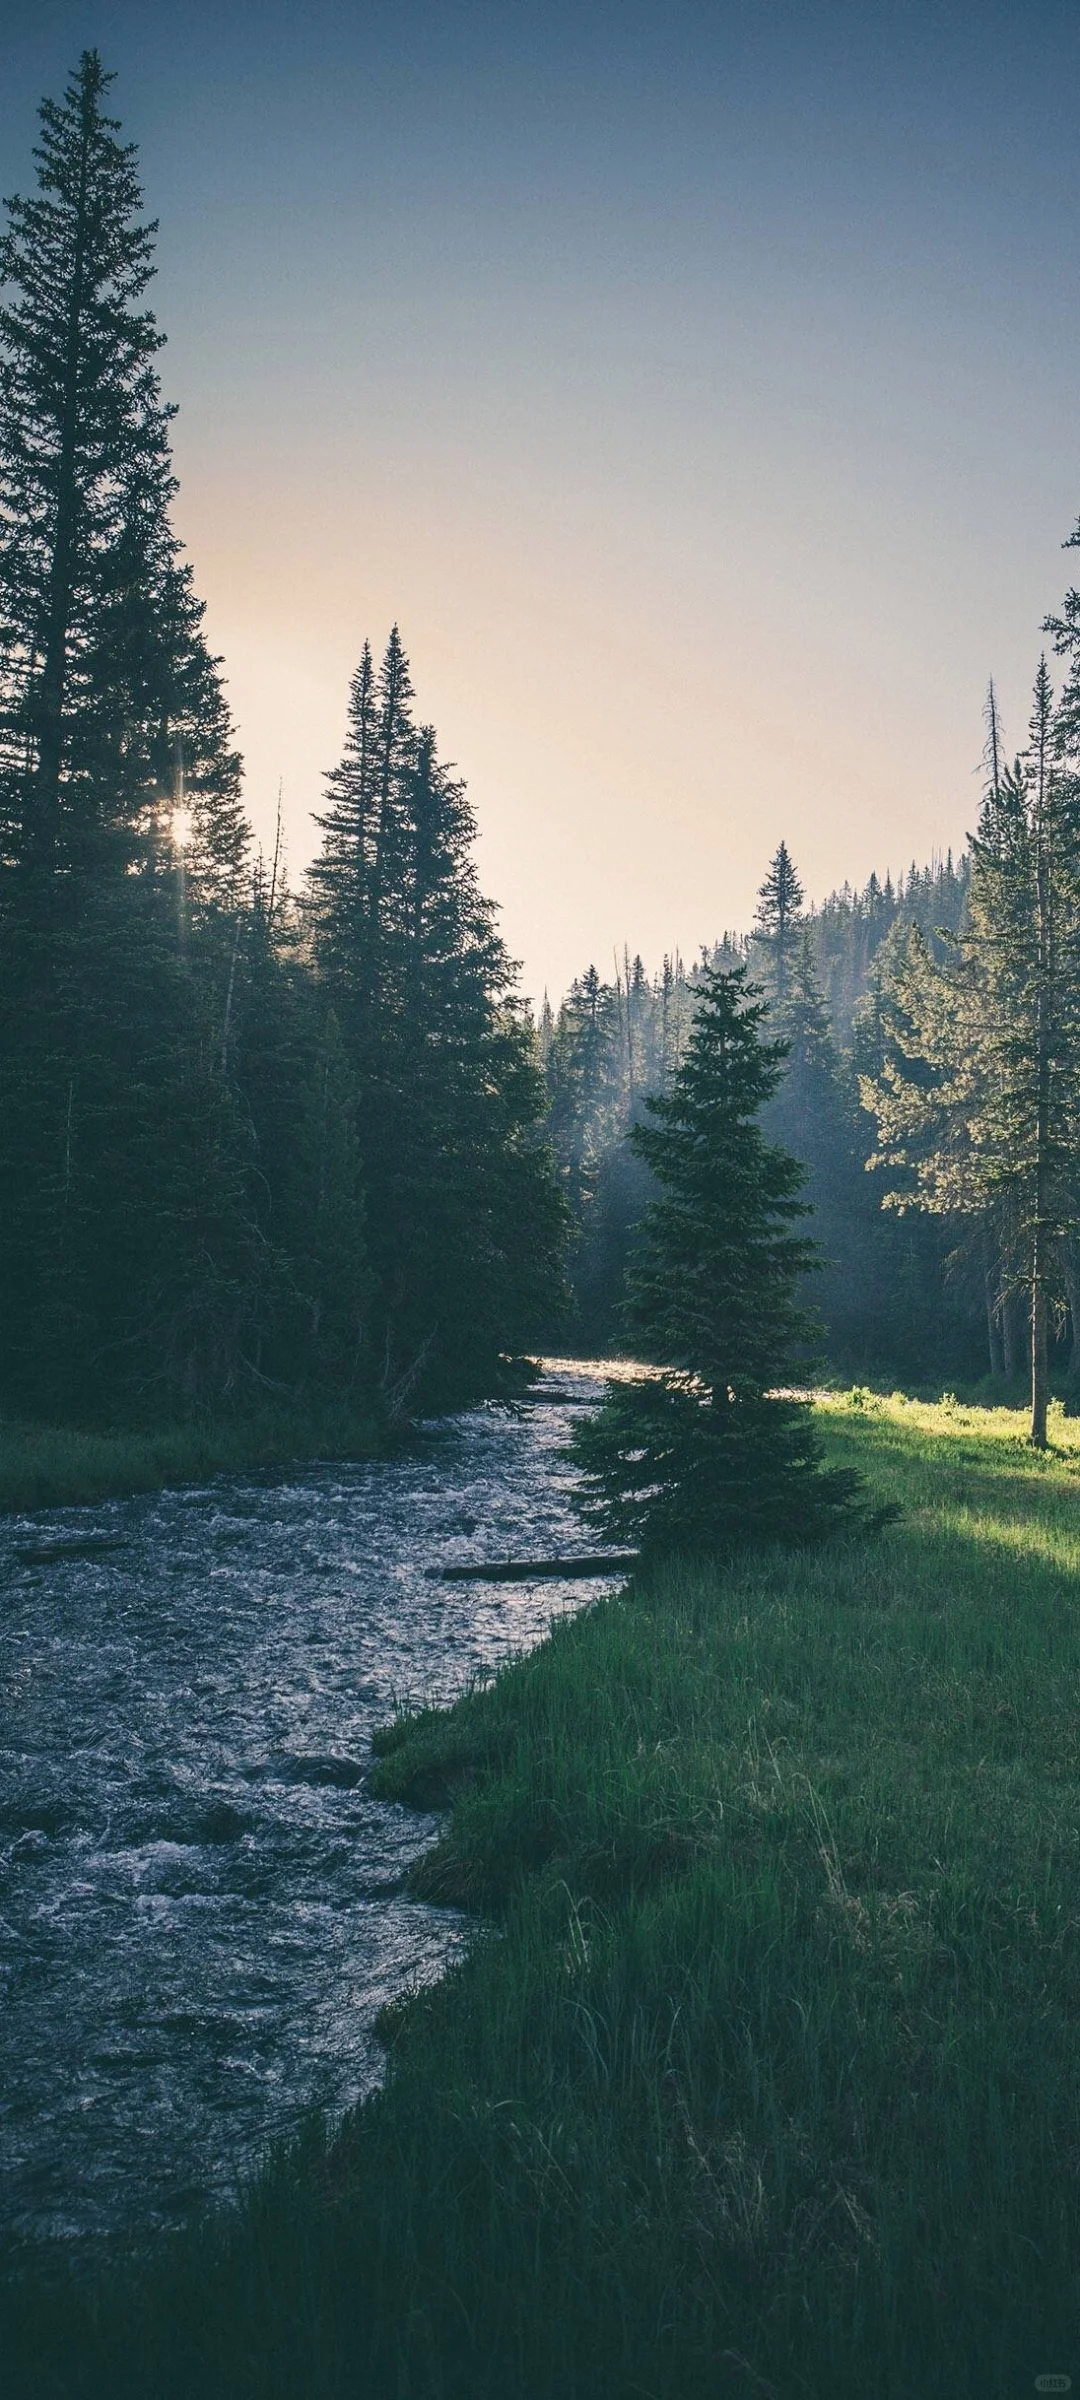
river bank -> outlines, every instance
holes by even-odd
[[[181,2226],[201,2197],[226,2198],[276,2139],[318,2106],[336,2118],[381,2080],[386,2060],[373,2031],[379,2008],[403,1986],[440,1972],[467,1934],[455,1912],[411,1899],[402,1878],[438,1831],[435,1819],[368,1793],[372,1733],[414,1694],[446,1703],[545,1636],[554,1617],[588,1597],[587,1585],[436,1581],[439,1569],[532,1549],[549,1557],[580,1540],[563,1450],[575,1410],[596,1398],[596,1375],[546,1379],[529,1407],[471,1409],[423,1428],[388,1457],[219,1473],[202,1483],[0,1520],[0,1992],[0,2247],[59,2239],[71,2257],[131,2233]]]
[[[365,1459],[384,1455],[391,1443],[387,1427],[374,1413],[336,1407],[319,1409],[271,1408],[252,1416],[185,1423],[156,1428],[101,1430],[9,1420],[0,1422],[0,1514],[90,1504],[113,1497],[198,1483],[215,1474],[282,1465],[299,1458]]]
[[[376,1402],[304,1404],[272,1400],[246,1413],[193,1419],[165,1426],[97,1428],[0,1418],[0,1515],[54,1507],[91,1505],[101,1500],[201,1483],[211,1476],[290,1465],[303,1460],[360,1461],[390,1456],[415,1429]],[[503,1361],[498,1391],[490,1399],[517,1403],[527,1399],[541,1370],[537,1360],[517,1356]],[[470,1403],[469,1396],[443,1405],[456,1414]],[[567,1360],[550,1363],[573,1374],[579,1362]]]
[[[878,1400],[822,1408],[831,1455],[860,1465],[906,1515],[876,1543],[666,1571],[560,1625],[546,1643],[449,1710],[403,1717],[382,1735],[372,1795],[453,1809],[441,1839],[410,1870],[416,1893],[480,1910],[494,1927],[441,1982],[383,2012],[391,2080],[328,2148],[317,2132],[263,2175],[234,2218],[214,2221],[91,2292],[27,2287],[5,2303],[16,2394],[335,2399],[361,2390],[379,2400],[716,2400],[716,2394],[828,2400],[1010,2400],[1044,2374],[1078,2374],[1076,1975],[1080,1962],[1080,1614],[1080,1450],[1070,1421],[1045,1459],[1025,1449],[1019,1416]]]

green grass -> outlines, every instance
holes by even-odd
[[[0,1512],[25,1511],[72,1504],[82,1504],[141,1491],[200,1482],[218,1472],[281,1464],[298,1457],[369,1457],[386,1448],[385,1434],[374,1419],[342,1407],[317,1410],[270,1409],[246,1418],[198,1421],[151,1430],[90,1430],[0,1420]]]
[[[777,1552],[709,1570],[672,1563],[643,1586],[559,1628],[549,1643],[446,1714],[422,1713],[387,1730],[374,1781],[387,1796],[455,1800],[444,1838],[416,1870],[417,1889],[480,1908],[489,1927],[447,1982],[387,2012],[390,2084],[329,2146],[319,2134],[274,2162],[235,2214],[81,2289],[34,2273],[11,2296],[0,2342],[17,2396],[109,2394],[123,2400],[607,2400],[1013,2400],[1049,2372],[1080,2376],[1080,1715],[1080,1427],[1058,1417],[1050,1455],[1030,1452],[1018,1413],[835,1395],[821,1409],[831,1457],[861,1466],[906,1515],[878,1540],[801,1558]]]

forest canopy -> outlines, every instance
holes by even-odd
[[[761,1129],[803,1164],[820,1266],[816,1296],[833,1365],[891,1379],[1032,1378],[1033,1438],[1044,1440],[1050,1390],[1080,1391],[1080,999],[1080,598],[1071,590],[1047,628],[1066,671],[1059,696],[1041,665],[1027,743],[1010,763],[991,691],[984,804],[969,852],[807,903],[798,863],[784,840],[764,868],[755,922],[651,973],[626,948],[608,976],[590,963],[559,1002],[530,1017],[476,868],[469,792],[418,707],[398,626],[377,652],[358,635],[342,754],[326,776],[315,859],[298,889],[253,844],[219,658],[173,524],[172,412],[158,376],[163,336],[145,302],[155,264],[134,149],[109,111],[110,74],[87,51],[61,99],[42,104],[35,194],[10,200],[0,252],[0,838],[0,1401],[23,1414],[122,1421],[249,1408],[264,1398],[374,1403],[390,1417],[503,1389],[514,1357],[549,1342],[602,1352],[632,1339],[622,1295],[656,1185],[644,1114],[676,1086],[714,973],[745,969],[782,1062]]]
[[[279,862],[254,855],[219,662],[205,646],[202,607],[173,529],[169,419],[156,368],[162,337],[142,300],[153,271],[153,227],[144,221],[134,152],[106,107],[111,79],[87,52],[61,101],[42,106],[37,196],[9,203],[0,318],[0,1274],[4,1402],[48,1415],[164,1414],[250,1405],[260,1397],[375,1396],[393,1416],[414,1396],[461,1399],[495,1387],[503,1360],[559,1308],[565,1206],[541,1131],[544,1085],[507,956],[472,863],[473,818],[463,784],[439,759],[434,729],[417,721],[408,661],[395,627],[377,669],[366,645],[351,691],[345,754],[328,777],[321,850],[303,891],[286,891]]]

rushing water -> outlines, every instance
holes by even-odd
[[[7,1520],[0,1527],[3,1639],[0,1694],[0,2228],[10,2236],[97,2237],[129,2226],[176,2223],[200,2194],[229,2189],[265,2143],[314,2105],[340,2111],[377,2082],[383,2063],[372,2020],[387,1997],[440,1971],[467,1938],[464,1919],[407,1898],[404,1871],[437,1831],[437,1819],[370,1798],[363,1783],[372,1730],[404,1700],[452,1699],[472,1678],[540,1639],[552,1619],[609,1584],[440,1584],[425,1573],[438,1563],[581,1548],[562,1449],[575,1408],[597,1396],[596,1370],[555,1368],[521,1417],[490,1408],[446,1421],[413,1456],[365,1465],[324,1464],[215,1480],[210,1486]],[[18,1553],[80,1540],[118,1545],[27,1564]]]

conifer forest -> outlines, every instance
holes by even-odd
[[[397,629],[377,661],[365,642],[351,689],[344,755],[327,780],[320,852],[302,893],[285,889],[277,857],[254,856],[241,798],[241,767],[192,576],[170,527],[169,419],[156,368],[161,337],[142,301],[153,267],[133,156],[107,109],[107,77],[88,55],[63,102],[44,109],[39,196],[13,205],[3,253],[0,550],[3,873],[3,1381],[7,1406],[35,1414],[154,1415],[249,1406],[261,1395],[379,1397],[390,1412],[495,1388],[501,1354],[520,1352],[559,1304],[564,1208],[543,1131],[544,1080],[491,907],[476,882],[469,798],[419,714]]]
[[[12,203],[4,242],[0,438],[0,694],[3,1400],[15,1414],[107,1422],[242,1410],[265,1398],[375,1400],[393,1416],[497,1390],[510,1359],[553,1340],[587,1354],[624,1345],[621,1286],[651,1181],[631,1131],[678,1070],[707,972],[745,966],[788,1055],[762,1122],[804,1164],[820,1260],[813,1284],[829,1358],[853,1375],[951,1380],[1024,1374],[1034,1309],[1051,1379],[1072,1388],[1077,1279],[1068,1157],[1075,1114],[1080,604],[1072,592],[1047,630],[1065,665],[1057,699],[1044,660],[1019,755],[1010,759],[990,693],[986,794],[972,850],[808,904],[786,843],[765,863],[756,921],[649,969],[629,947],[530,1014],[476,873],[469,793],[417,702],[401,632],[359,644],[342,755],[326,776],[316,859],[298,887],[250,838],[220,662],[207,649],[194,574],[173,534],[169,418],[156,363],[163,338],[143,300],[154,269],[133,152],[108,110],[108,75],[89,53],[62,101],[44,105],[37,196]],[[1016,1089],[1002,1116],[985,1083],[1007,1054]]]
[[[692,949],[642,957],[632,923],[559,989],[527,995],[477,848],[488,819],[432,722],[405,621],[351,626],[339,756],[312,764],[309,859],[297,868],[245,761],[198,574],[179,536],[172,402],[151,295],[157,231],[103,57],[90,48],[41,112],[29,193],[6,201],[0,260],[0,2384],[12,2400],[950,2400],[1006,2400],[1080,2380],[1079,1780],[1075,1706],[1080,1644],[1080,589],[1034,624],[1026,721],[1006,727],[995,681],[973,726],[970,830],[814,894],[811,794],[783,768],[792,821],[732,905],[703,869]],[[593,705],[587,572],[569,561],[568,690]],[[533,309],[529,375],[541,376],[543,304],[514,258],[495,316]],[[557,257],[562,184],[545,151],[543,259]],[[650,725],[640,652],[621,629],[612,657]],[[766,762],[825,756],[773,732],[746,706]],[[778,567],[768,595],[792,660],[793,577]],[[761,808],[719,783],[731,845]],[[564,859],[566,966],[577,959],[573,847]],[[464,348],[479,326],[450,294],[440,326]],[[441,334],[426,326],[408,373],[432,375]],[[686,799],[676,779],[650,803],[670,831]],[[665,727],[695,687],[665,680],[657,666]],[[572,486],[557,404],[542,430]],[[619,575],[621,511],[597,511]],[[424,506],[402,494],[402,558]],[[754,528],[770,477],[751,467]]]

